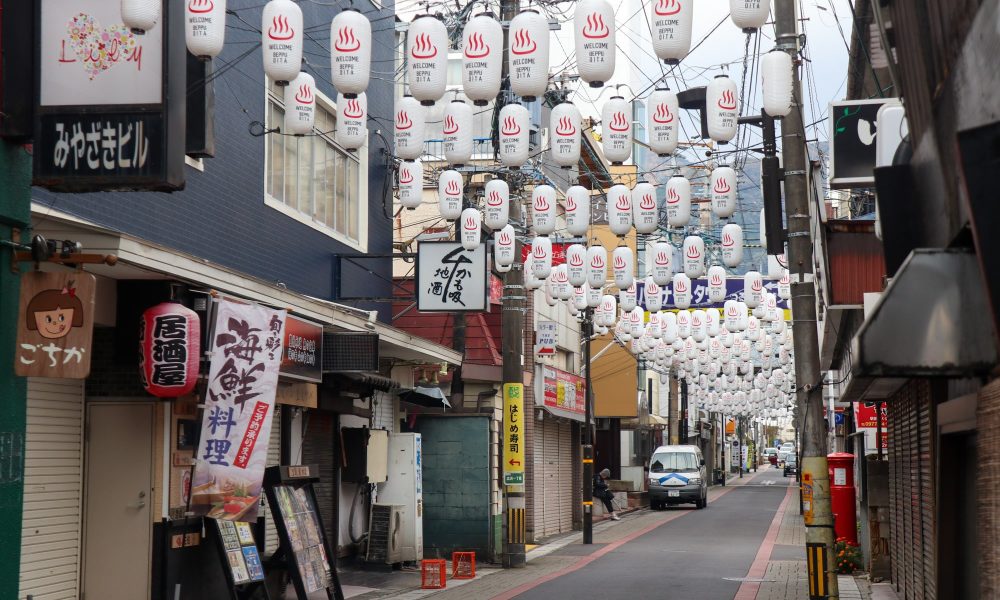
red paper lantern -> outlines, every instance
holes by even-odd
[[[166,302],[150,308],[143,312],[140,333],[141,362],[140,369],[144,387],[151,395],[159,397],[178,397],[191,393],[197,382],[199,368],[201,331],[199,317],[195,312],[178,303]]]

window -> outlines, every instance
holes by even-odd
[[[654,454],[651,460],[650,467],[650,473],[662,473],[673,472],[696,471],[700,468],[695,453],[691,452],[668,452]]]
[[[317,94],[316,115],[313,135],[298,137],[276,134],[266,135],[265,203],[274,208],[359,250],[366,251],[367,239],[367,177],[361,176],[367,169],[367,144],[353,154],[340,147],[334,140],[336,117],[335,104],[321,94]],[[281,127],[284,119],[283,90],[269,81],[267,92],[267,129]]]

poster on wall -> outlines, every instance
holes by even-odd
[[[192,510],[199,515],[234,521],[254,521],[257,517],[272,422],[287,311],[223,300],[216,303],[216,314],[210,348],[210,363],[200,439],[192,484]]]
[[[15,372],[18,376],[85,379],[90,373],[96,282],[95,276],[87,273],[69,272],[56,273],[30,272],[22,275],[14,365]]]
[[[586,388],[584,379],[571,373],[550,367],[543,367],[543,395],[545,407],[551,409],[561,416],[578,420],[583,420],[586,411],[585,396]]]

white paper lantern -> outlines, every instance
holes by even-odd
[[[646,309],[652,313],[656,313],[662,309],[662,290],[659,285],[655,282],[652,276],[647,276],[644,285],[644,296]]]
[[[659,218],[655,195],[655,189],[653,185],[649,183],[643,182],[637,184],[632,191],[632,197],[633,219],[635,228],[638,233],[645,234],[653,233],[658,228]]]
[[[282,133],[300,136],[311,133],[315,120],[315,82],[312,76],[307,73],[302,72],[289,83],[284,89],[284,122]]]
[[[724,75],[718,75],[708,85],[706,91],[706,106],[708,129],[709,136],[720,144],[726,144],[734,138],[737,132],[738,118],[739,95],[735,81]]]
[[[591,288],[589,284],[585,284],[584,288],[587,300],[587,307],[594,308],[600,304],[602,296],[602,288]]]
[[[226,0],[188,0],[185,12],[185,38],[188,51],[192,54],[203,60],[217,56],[222,50],[224,46],[226,10]]]
[[[662,326],[659,312],[650,310],[647,304],[647,309],[650,313],[647,325],[647,333],[656,340],[660,340],[662,336]],[[664,347],[659,342],[655,345],[654,350],[658,351]],[[658,356],[660,359],[666,356]]]
[[[552,268],[552,243],[550,238],[539,236],[532,239],[532,251],[531,253],[533,261],[532,266],[534,274],[538,279],[546,279],[551,274]]]
[[[564,168],[570,168],[575,166],[579,163],[581,144],[581,115],[575,105],[569,102],[563,102],[552,108],[550,116],[550,153],[553,160],[556,164]]]
[[[617,236],[622,237],[628,234],[631,229],[633,217],[632,212],[631,193],[627,186],[618,184],[611,187],[607,193],[607,204],[608,224],[611,231]]]
[[[763,106],[764,112],[773,117],[783,117],[788,115],[791,110],[793,89],[792,78],[794,68],[791,56],[786,51],[774,50],[767,53],[761,58],[760,67],[762,84]]]
[[[610,327],[615,325],[617,306],[617,302],[614,296],[607,294],[602,296],[601,304],[600,304],[603,314],[603,322],[601,323],[603,326]]]
[[[744,276],[744,298],[745,302],[749,308],[755,308],[763,302],[764,298],[764,292],[762,276],[758,271],[748,271]]]
[[[707,337],[707,321],[705,311],[700,309],[692,311],[691,322],[691,330],[692,338],[697,342],[703,342]]]
[[[485,106],[499,94],[501,78],[503,39],[503,30],[501,24],[492,16],[485,14],[479,14],[468,21],[463,32],[462,84],[465,95],[474,101],[476,106]]]
[[[444,153],[446,161],[457,166],[461,166],[465,164],[471,159],[473,151],[473,108],[462,100],[454,100],[446,105],[444,112],[442,129]]]
[[[412,210],[420,206],[423,199],[423,164],[419,161],[401,161],[398,172],[398,183],[400,202],[403,207]]]
[[[684,227],[690,222],[691,216],[691,188],[690,183],[686,178],[679,176],[674,176],[669,179],[666,186],[666,197],[665,204],[668,223],[669,227]]]
[[[726,284],[726,273],[723,267],[715,265],[708,269],[708,276],[707,274],[709,300],[714,303],[723,302],[727,293]]]
[[[791,295],[790,288],[790,273],[788,269],[783,269],[782,275],[778,282],[778,297],[784,300],[789,300]]]
[[[650,149],[661,157],[667,156],[674,152],[678,144],[678,133],[679,109],[677,97],[675,93],[667,89],[660,88],[651,93],[647,101],[647,124],[648,142]]]
[[[678,339],[678,335],[676,318],[676,314],[672,312],[666,312],[661,314],[661,320],[662,334],[661,338],[665,344],[672,344]]]
[[[508,104],[502,107],[499,114],[499,155],[501,163],[506,167],[519,168],[527,161],[529,154],[530,114],[527,108],[519,104]]]
[[[619,303],[622,311],[626,313],[633,310],[637,305],[637,291],[633,281],[633,284],[624,288],[620,288],[619,293]]]
[[[660,241],[653,244],[650,252],[651,258],[650,274],[657,285],[664,286],[669,284],[673,276],[673,247],[667,242]]]
[[[673,276],[672,287],[675,307],[679,309],[685,309],[689,308],[692,300],[691,279],[684,273],[677,273]]]
[[[535,186],[532,193],[532,227],[537,235],[548,235],[555,231],[557,202],[555,189],[552,186],[545,184]]]
[[[554,277],[545,278],[543,285],[545,299],[548,306],[553,307],[558,304],[558,300],[555,295],[555,285]]]
[[[122,21],[133,33],[141,35],[154,28],[160,17],[162,0],[121,0],[121,17]]]
[[[568,269],[566,263],[552,268],[553,272],[551,278],[553,282],[553,295],[560,300],[567,300],[571,298],[572,294],[572,287],[569,283],[568,278]]]
[[[734,169],[728,166],[720,166],[712,170],[710,182],[712,212],[719,218],[729,218],[735,213],[737,202],[737,175]]]
[[[583,311],[588,308],[587,295],[587,288],[582,286],[573,288],[573,305],[577,311]]]
[[[463,203],[464,191],[464,184],[462,176],[458,171],[452,170],[445,170],[440,173],[438,189],[439,212],[442,217],[450,221],[457,219],[461,215]]]
[[[582,0],[577,4],[574,20],[575,54],[577,58],[577,69],[580,77],[592,87],[601,87],[614,75],[616,52],[614,9],[611,4],[605,0]]]
[[[732,268],[736,267],[742,262],[744,237],[741,227],[734,223],[729,223],[722,228],[720,240],[722,259],[725,265]]]
[[[629,322],[633,338],[638,338],[642,336],[644,332],[644,313],[641,307],[635,306],[629,310]]]
[[[630,247],[624,246],[618,246],[613,252],[612,263],[614,280],[615,284],[620,290],[631,286],[634,279],[634,255]]]
[[[303,17],[300,7],[290,0],[272,0],[265,5],[262,14],[262,49],[264,72],[279,86],[286,84],[297,76],[301,70],[303,43]]]
[[[510,225],[507,225],[499,230],[494,232],[494,255],[495,261],[498,266],[508,266],[512,265],[516,258],[515,251],[516,240],[514,227]]]
[[[331,80],[338,93],[353,97],[366,91],[370,81],[372,41],[371,24],[367,17],[356,9],[348,7],[339,12],[332,20],[330,30]]]
[[[709,308],[705,310],[706,330],[708,335],[713,338],[719,335],[721,330],[721,316],[719,310],[716,308]]]
[[[730,0],[730,15],[734,24],[744,30],[749,30],[760,29],[766,22],[769,12],[771,2],[767,0]]]
[[[460,240],[463,247],[468,250],[472,250],[479,246],[481,235],[481,228],[482,222],[481,215],[478,209],[472,207],[464,209],[459,220],[460,228]]]
[[[587,248],[581,244],[570,244],[565,251],[568,281],[573,287],[581,287],[587,283]]]
[[[447,79],[448,37],[447,29],[444,23],[434,16],[424,15],[416,17],[410,24],[406,42],[408,84],[410,93],[424,105],[429,106],[442,97],[445,91]]]
[[[737,303],[739,314],[737,327],[739,332],[742,332],[746,330],[748,323],[749,316],[748,313],[748,306],[745,302],[737,301]]]
[[[485,203],[485,225],[494,231],[502,228],[508,224],[509,218],[510,195],[508,183],[500,179],[492,179],[486,183],[484,187]]]
[[[659,58],[668,64],[676,64],[688,54],[691,43],[693,8],[694,0],[654,0],[651,4],[650,27],[654,51]]]
[[[521,12],[512,19],[509,26],[510,51],[509,56],[509,71],[511,90],[527,102],[534,101],[536,97],[543,96],[547,88],[549,72],[549,28],[547,19],[536,11],[529,9]]]
[[[361,93],[350,99],[344,93],[337,96],[337,117],[335,125],[335,138],[338,143],[350,151],[355,151],[364,145],[367,139],[367,97],[365,93]]]
[[[612,164],[621,164],[630,157],[632,146],[632,108],[630,103],[620,96],[614,96],[607,101],[602,108],[601,118],[602,132],[601,130],[602,145],[605,156]]]
[[[523,268],[524,284],[527,291],[536,290],[540,288],[543,282],[543,281],[535,277],[533,270],[533,259],[531,253],[528,253],[523,260]]]
[[[757,341],[760,337],[761,331],[759,318],[751,315],[748,319],[746,334],[751,341]]]
[[[606,282],[607,278],[607,270],[608,254],[606,249],[603,246],[597,245],[588,247],[587,282],[590,287],[597,290],[602,289]]]
[[[590,224],[590,191],[580,185],[574,185],[567,190],[564,208],[567,232],[573,236],[582,236],[586,235]]]
[[[677,312],[677,319],[678,337],[685,340],[691,336],[691,310],[683,309]]]
[[[682,252],[683,254],[684,273],[691,278],[698,278],[705,274],[705,249],[704,240],[698,236],[687,236],[684,241]]]
[[[423,148],[425,132],[425,120],[424,109],[416,99],[411,96],[405,96],[396,102],[394,129],[395,152],[397,156],[405,160],[415,160],[423,154]]]
[[[739,331],[740,310],[739,303],[735,300],[726,300],[724,306],[724,324],[727,332],[732,333]],[[723,338],[723,342],[725,346],[727,340]],[[728,340],[731,346],[732,341]]]

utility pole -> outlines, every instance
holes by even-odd
[[[505,274],[502,301],[502,377],[505,391],[509,387],[518,390],[523,399],[523,359],[525,304],[524,276],[520,259],[522,242],[515,235],[515,261],[513,267]],[[505,485],[506,497],[506,537],[503,565],[510,568],[522,568],[526,565],[525,540],[525,486],[523,482],[518,485]],[[505,103],[509,93],[509,24],[517,12],[517,0],[501,0],[500,15],[504,35],[502,69],[502,87],[497,103]],[[521,222],[521,207],[519,202],[511,201],[509,207],[509,220],[516,224]],[[528,439],[522,438],[522,443],[527,443]]]
[[[583,544],[593,544],[593,480],[594,476],[592,426],[592,406],[593,398],[591,368],[591,341],[594,332],[593,321],[593,309],[589,307],[583,312],[582,333],[584,337],[583,354],[583,363],[585,367],[585,420],[584,443],[582,451],[583,471],[583,488],[582,493],[583,515]]]
[[[835,599],[839,597],[835,564],[833,519],[831,509],[824,431],[822,385],[820,369],[813,268],[813,244],[811,236],[805,131],[801,108],[801,96],[798,68],[800,63],[798,30],[795,0],[774,0],[775,38],[779,49],[791,54],[793,62],[793,99],[791,111],[782,121],[782,144],[784,171],[785,209],[788,232],[788,265],[791,275],[791,285],[797,402],[802,425],[802,473],[807,560],[810,571],[811,596]]]

